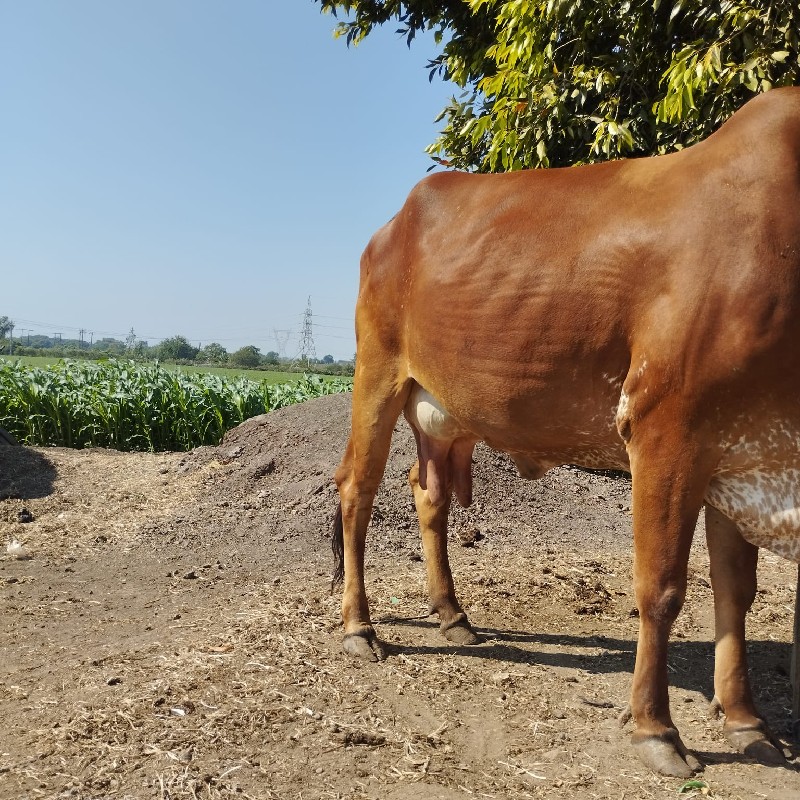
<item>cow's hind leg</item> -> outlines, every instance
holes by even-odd
[[[724,733],[738,751],[767,764],[780,764],[784,762],[783,754],[775,745],[765,723],[756,710],[751,692],[746,659],[745,616],[755,598],[758,549],[743,538],[735,524],[714,508],[706,506],[706,527],[715,609],[715,659],[714,682],[715,696],[712,706],[712,711],[722,711],[725,715]]]
[[[668,775],[687,777],[702,766],[686,749],[671,718],[668,695],[667,649],[671,627],[681,608],[685,597],[689,549],[711,468],[695,448],[690,431],[682,431],[682,416],[674,410],[668,417],[653,412],[630,433],[630,427],[622,434],[628,433],[632,478],[634,541],[634,586],[640,618],[639,634],[631,697],[631,712],[636,724],[633,741],[637,754],[652,770]]]
[[[452,489],[450,476],[436,501],[432,501],[430,492],[420,486],[419,461],[410,469],[409,482],[413,491],[425,556],[430,600],[430,613],[437,613],[440,621],[440,631],[448,640],[460,645],[473,645],[481,641],[471,626],[456,598],[447,549],[447,528]]]
[[[371,515],[374,498],[383,476],[394,426],[406,401],[409,390],[408,382],[389,380],[380,375],[357,368],[353,399],[351,436],[344,456],[335,476],[340,495],[341,523],[341,535],[344,581],[342,612],[344,627],[343,649],[353,656],[373,661],[382,660],[386,655],[371,623],[364,581],[364,558],[366,534]],[[334,544],[336,549],[337,531],[335,527]]]

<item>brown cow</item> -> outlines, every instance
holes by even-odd
[[[676,154],[572,168],[485,175],[441,173],[431,175],[414,189],[400,212],[372,238],[362,258],[356,324],[358,344],[350,441],[336,476],[341,502],[333,539],[344,574],[344,650],[374,661],[385,656],[370,620],[364,582],[364,547],[373,500],[383,474],[394,424],[403,412],[417,437],[418,460],[410,475],[425,552],[431,602],[447,639],[463,645],[478,641],[456,598],[447,556],[447,519],[451,493],[465,506],[471,499],[471,456],[476,441],[510,454],[524,477],[536,478],[560,463],[631,470],[633,483],[634,581],[640,624],[630,708],[636,727],[632,742],[644,763],[663,773],[685,777],[700,765],[680,740],[670,715],[666,656],[670,629],[684,601],[689,549],[700,509],[705,502],[716,620],[715,702],[726,714],[725,733],[737,749],[769,762],[783,760],[753,702],[747,674],[744,617],[754,598],[759,546],[800,561],[800,87],[774,90],[751,101],[706,141]]]

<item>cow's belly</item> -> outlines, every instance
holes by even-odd
[[[551,428],[552,417],[532,415],[527,425],[505,426],[500,436],[495,425],[483,425],[482,414],[475,414],[464,421],[447,410],[442,402],[419,384],[413,390],[405,409],[408,420],[419,433],[431,440],[439,442],[470,441],[483,441],[495,450],[509,453],[522,478],[533,479],[539,478],[551,468],[568,463],[595,469],[629,469],[626,449],[617,432],[615,421],[618,403],[606,404],[609,408],[601,413],[583,414],[573,413],[571,429],[566,429],[562,419],[559,427],[561,434],[556,441],[542,442],[543,435]]]
[[[705,500],[734,522],[748,542],[800,563],[800,421],[782,416],[769,420],[769,415],[763,414],[757,429],[753,430],[753,421],[741,419],[731,444],[727,445],[717,473],[710,482]]]
[[[713,478],[706,493],[706,501],[735,523],[746,540],[757,546],[766,548],[787,559],[800,563],[800,470],[795,468],[757,468]]]

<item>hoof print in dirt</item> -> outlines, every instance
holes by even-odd
[[[462,547],[474,547],[476,543],[484,539],[484,535],[476,528],[472,528],[464,530],[458,532],[459,541]]]
[[[276,462],[275,458],[271,456],[267,456],[258,459],[254,465],[250,470],[250,476],[254,479],[260,479],[275,472],[276,468]]]
[[[381,746],[386,744],[386,737],[382,735],[366,731],[349,731],[344,734],[342,738],[342,743],[346,746],[351,745],[374,746]]]
[[[219,454],[218,459],[221,464],[228,464],[239,457],[244,451],[244,447],[241,445],[237,445],[226,450],[222,450]]]
[[[575,614],[600,614],[607,610],[611,603],[611,595],[603,585],[598,581],[591,582],[584,578],[579,578],[576,583],[575,590],[576,603],[574,607]]]

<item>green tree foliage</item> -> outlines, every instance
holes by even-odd
[[[6,342],[6,337],[10,337],[14,328],[14,322],[8,316],[0,316],[0,353],[4,353],[7,349],[11,351],[13,347],[13,344],[10,339]]]
[[[105,353],[117,355],[123,355],[126,351],[126,343],[109,337],[105,337],[93,343],[92,349]],[[43,340],[37,344],[35,340],[32,342],[33,346],[46,348],[51,346],[47,337],[34,337],[34,340],[38,339]]]
[[[223,346],[216,342],[212,342],[201,349],[197,356],[197,360],[201,361],[208,364],[223,364],[227,362],[228,358],[228,352]]]
[[[194,360],[197,355],[199,350],[191,345],[185,337],[179,335],[163,340],[156,348],[157,357],[164,361],[189,361]]]
[[[137,338],[133,327],[132,326],[125,340],[125,349],[129,352],[133,352],[136,344]]]
[[[230,355],[229,362],[235,366],[247,368],[257,368],[261,363],[261,356],[260,349],[252,345],[248,345],[241,348]]]
[[[590,162],[609,158],[661,153],[685,147],[707,136],[754,94],[778,86],[800,83],[800,2],[760,0],[450,0],[435,3],[431,0],[319,0],[324,11],[349,13],[336,29],[350,43],[358,43],[378,25],[395,21],[409,43],[420,30],[432,30],[443,51],[429,66],[432,72],[456,83],[465,93],[442,110],[443,131],[427,150],[437,162],[464,170],[495,171]]]

